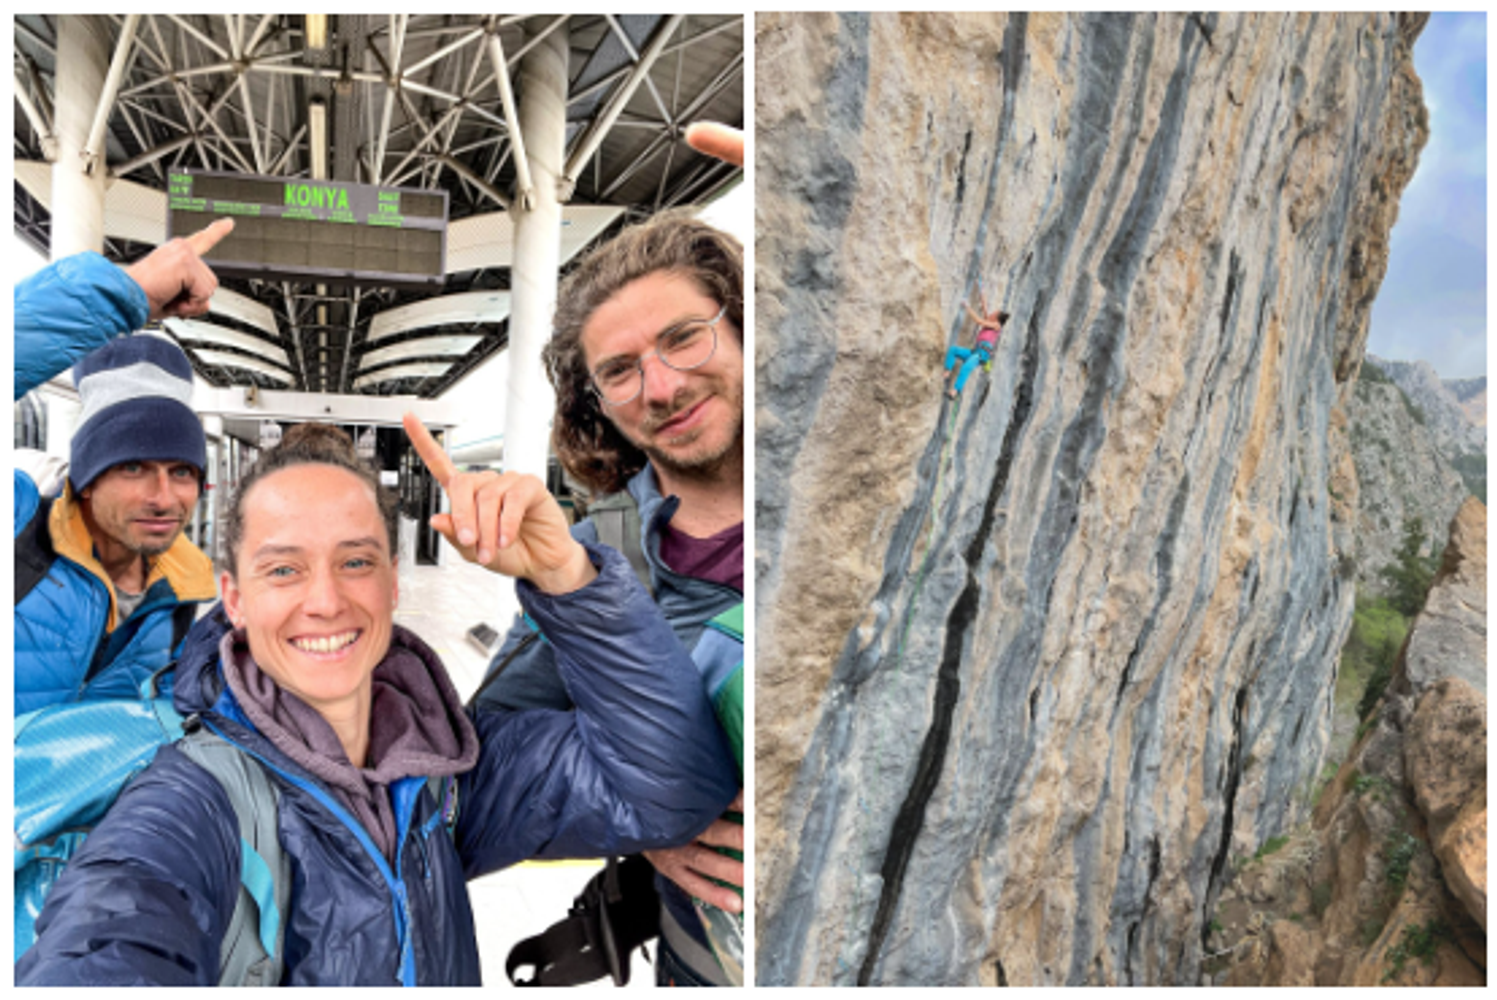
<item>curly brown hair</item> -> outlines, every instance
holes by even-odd
[[[582,330],[592,314],[628,283],[657,272],[672,272],[690,277],[704,293],[726,308],[726,317],[741,342],[743,323],[743,248],[737,239],[679,210],[659,214],[625,231],[588,254],[560,286],[551,339],[541,355],[557,398],[552,445],[563,467],[597,496],[618,491],[647,463],[647,456],[616,429],[594,394],[581,340]]]
[[[279,444],[261,453],[237,486],[224,518],[224,550],[226,570],[237,580],[237,553],[242,544],[244,531],[244,502],[254,485],[270,474],[296,465],[313,463],[331,465],[351,472],[372,489],[387,533],[390,554],[393,560],[398,544],[398,502],[393,492],[382,487],[377,473],[358,456],[353,441],[345,432],[334,426],[316,423],[302,423],[288,429]]]

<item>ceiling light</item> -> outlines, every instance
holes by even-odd
[[[306,43],[309,48],[320,50],[326,48],[327,36],[327,14],[309,14],[305,16]]]

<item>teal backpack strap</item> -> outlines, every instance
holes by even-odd
[[[740,602],[708,621],[709,626],[743,643],[744,605]]]
[[[743,642],[744,610],[741,602],[709,620],[693,652],[693,658],[702,676],[720,724],[733,750],[742,776],[743,712]],[[699,901],[695,909],[713,956],[731,985],[742,985],[744,954],[742,913],[732,914]],[[713,848],[720,853],[741,861],[743,852],[725,848]],[[742,824],[742,813],[725,813],[724,818]]]
[[[281,847],[278,835],[278,791],[261,766],[237,748],[199,725],[177,744],[179,750],[209,773],[221,784],[238,818],[241,846],[241,885],[232,918],[223,939],[220,960],[220,986],[279,986],[284,970],[284,948],[285,922],[291,882],[290,862]]]
[[[741,773],[743,732],[743,606],[740,602],[709,620],[692,654],[718,718],[735,752]]]

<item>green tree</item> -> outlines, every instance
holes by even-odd
[[[1390,584],[1389,602],[1402,615],[1411,618],[1421,610],[1437,567],[1437,559],[1421,555],[1426,535],[1422,517],[1412,516],[1404,518],[1403,540],[1392,561],[1379,572]]]

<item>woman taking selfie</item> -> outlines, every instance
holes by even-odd
[[[303,424],[262,457],[241,484],[226,519],[222,608],[196,624],[177,667],[175,703],[191,724],[238,751],[253,784],[263,775],[273,793],[271,839],[289,862],[289,883],[249,927],[279,953],[265,978],[286,985],[455,985],[481,982],[466,880],[532,857],[595,857],[683,843],[706,827],[738,792],[737,770],[691,664],[622,556],[573,542],[558,504],[533,477],[455,476],[449,466],[432,468],[452,496],[453,512],[438,519],[467,556],[515,577],[523,607],[557,653],[576,712],[467,714],[438,658],[420,639],[392,622],[397,597],[395,505],[338,430]],[[224,975],[232,938],[244,935],[242,819],[223,783],[183,751],[193,737],[169,747],[129,786],[59,879],[37,923],[38,940],[17,965],[17,984],[216,984]],[[416,443],[429,464],[437,461],[428,436]]]

